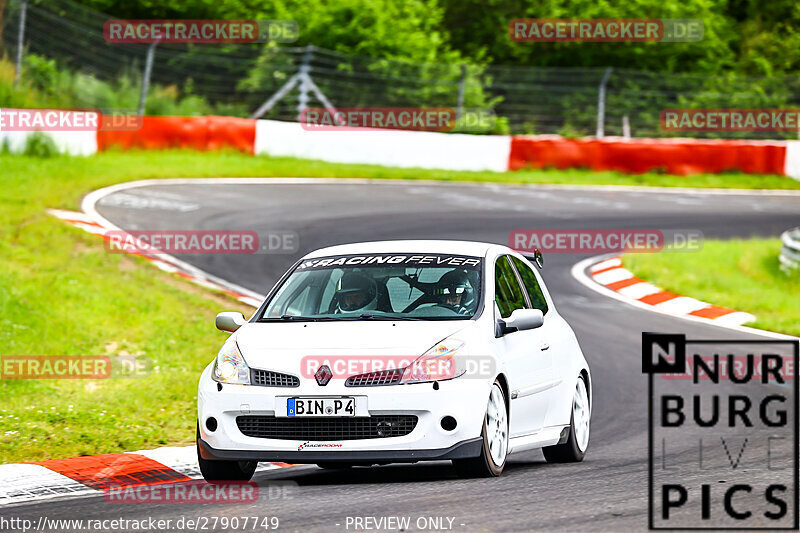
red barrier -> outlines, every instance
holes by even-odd
[[[630,173],[657,171],[677,175],[685,175],[734,171],[756,174],[785,175],[786,143],[777,141],[700,140],[680,139],[568,139],[555,136],[516,136],[511,139],[509,170],[525,168],[586,168],[597,171],[613,170]],[[195,117],[143,117],[141,129],[133,131],[97,131],[98,151],[114,148],[152,150],[178,148],[209,150],[232,148],[251,154],[255,153],[256,120],[221,116]]]
[[[598,171],[615,170],[630,173],[642,173],[654,170],[660,170],[670,174],[683,175],[737,171],[746,173],[783,175],[786,150],[785,144],[777,142],[741,141],[728,140],[716,141],[674,139],[618,140],[568,139],[557,137],[532,137],[518,136],[512,138],[509,166],[510,171],[525,168],[587,168]]]
[[[255,145],[255,120],[231,117],[214,116],[202,117],[171,117],[159,116],[153,117],[145,116],[140,129],[133,131],[97,131],[98,151],[106,150],[114,147],[125,149],[132,148],[150,150],[177,148],[186,148],[198,150],[214,150],[222,148],[233,148],[248,153],[254,153]]]

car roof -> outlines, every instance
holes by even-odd
[[[459,254],[471,256],[484,257],[491,248],[506,248],[495,244],[481,242],[448,240],[392,240],[388,241],[380,241],[346,244],[328,247],[316,250],[306,255],[303,259],[318,257],[364,253],[422,253]]]

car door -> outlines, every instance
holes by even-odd
[[[549,407],[553,377],[551,353],[548,342],[548,328],[544,325],[539,328],[508,333],[496,339],[497,345],[503,355],[506,365],[511,395],[511,408],[510,437],[533,434],[543,427]],[[532,304],[511,257],[506,254],[497,258],[495,265],[495,306],[496,318],[507,318],[515,309],[532,308]]]
[[[571,375],[572,367],[570,357],[570,352],[574,343],[574,334],[570,327],[553,306],[552,299],[549,295],[538,272],[528,263],[512,255],[512,261],[516,267],[533,307],[543,311],[544,321],[541,331],[544,335],[542,340],[546,341],[549,360],[552,365],[550,369],[551,385],[545,393],[549,396],[550,408],[552,412],[557,401],[563,401],[564,385],[569,389],[569,401],[571,405],[575,376]],[[550,420],[548,425],[552,424],[557,421]]]

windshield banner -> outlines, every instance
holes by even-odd
[[[357,255],[348,255],[314,258],[302,261],[296,270],[298,271],[335,268],[342,267],[369,267],[394,266],[424,268],[458,268],[475,270],[480,268],[482,259],[476,257],[446,254],[359,254]]]

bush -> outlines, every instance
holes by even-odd
[[[24,60],[23,71],[19,85],[14,86],[15,68],[14,63],[6,57],[0,57],[0,107],[37,108],[98,108],[104,111],[132,111],[138,108],[141,84],[141,73],[137,71],[124,71],[115,81],[103,81],[92,75],[61,69],[56,61],[34,54],[27,54]],[[220,112],[203,97],[192,94],[191,83],[181,92],[176,85],[163,86],[154,83],[150,88],[145,113],[149,115],[204,115]],[[231,106],[227,104],[226,111],[232,111]]]
[[[57,156],[59,152],[52,138],[48,135],[42,132],[36,131],[31,134],[26,140],[25,146],[23,151],[23,155],[32,157],[47,158]]]

